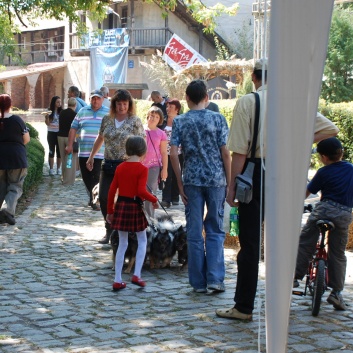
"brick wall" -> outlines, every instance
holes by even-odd
[[[20,78],[15,78],[12,80],[11,89],[11,95],[12,103],[13,107],[16,107],[20,109],[28,109],[28,105],[26,105],[25,95],[26,87],[27,80],[26,77],[18,77]]]

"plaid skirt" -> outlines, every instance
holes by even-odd
[[[148,222],[144,213],[143,207],[144,206],[140,204],[133,201],[119,200],[119,197],[115,206],[113,220],[111,224],[111,229],[132,232],[142,231],[146,229],[148,225]]]

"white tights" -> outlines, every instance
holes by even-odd
[[[122,283],[122,270],[124,262],[125,257],[125,253],[127,249],[128,245],[128,232],[119,230],[119,244],[116,256],[115,271],[115,278],[114,282]],[[141,272],[145,257],[146,253],[147,241],[146,230],[142,230],[144,231],[136,232],[138,244],[138,248],[137,249],[135,266],[134,271],[134,275],[140,278],[141,276]]]

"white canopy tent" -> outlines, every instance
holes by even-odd
[[[271,9],[267,107],[267,141],[265,199],[266,239],[265,249],[266,269],[266,352],[271,353],[286,353],[291,294],[301,221],[311,147],[313,139],[314,121],[316,115],[326,54],[329,32],[334,0],[272,0]]]

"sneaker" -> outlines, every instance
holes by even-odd
[[[212,290],[215,292],[223,292],[225,291],[225,287],[224,283],[219,283],[221,284],[212,284],[208,285],[207,289]]]
[[[338,310],[347,310],[346,305],[340,292],[338,291],[332,291],[328,297],[327,300],[328,303],[333,305],[334,308]]]
[[[196,293],[207,293],[207,289],[205,288],[195,288],[192,290]]]
[[[60,176],[62,175],[62,171],[60,167],[58,170],[57,168],[57,175],[61,175]]]
[[[229,309],[217,309],[216,311],[216,315],[220,317],[225,318],[239,320],[244,320],[251,321],[252,319],[252,314],[247,314],[239,312],[236,308],[233,307]]]
[[[294,279],[293,282],[293,288],[298,288],[299,287],[299,283],[298,279]]]
[[[174,201],[176,202],[172,202],[172,205],[177,206],[175,205],[179,205],[179,201]]]
[[[169,208],[171,204],[170,202],[163,201],[159,203],[161,204],[161,206],[165,208]]]
[[[54,169],[50,169],[49,172],[49,173],[50,176],[54,176],[55,174],[55,173]]]

